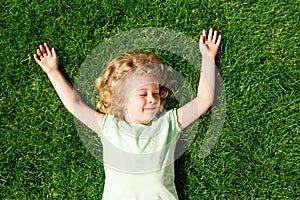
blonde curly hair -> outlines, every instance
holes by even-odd
[[[161,59],[155,55],[151,53],[128,53],[116,58],[109,63],[103,75],[96,80],[96,86],[99,92],[100,96],[100,100],[97,105],[96,109],[103,113],[112,114],[117,118],[123,120],[125,119],[124,108],[126,100],[128,84],[126,82],[127,78],[131,77],[134,74],[151,77],[160,84],[159,91],[161,103],[163,107],[166,103],[166,99],[169,93],[170,82],[169,77],[169,71],[164,67]]]

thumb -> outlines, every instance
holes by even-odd
[[[40,64],[41,61],[40,61],[39,57],[35,54],[34,53],[34,58],[37,63]]]
[[[199,49],[201,49],[205,48],[205,37],[202,35],[200,35],[199,44]]]
[[[205,40],[203,35],[200,35],[200,39],[199,42],[200,46],[204,45],[205,41],[203,40]]]

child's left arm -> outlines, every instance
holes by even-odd
[[[177,110],[177,115],[179,127],[183,129],[190,125],[196,120],[212,106],[214,100],[215,86],[215,60],[221,40],[221,35],[218,35],[218,31],[214,31],[211,28],[209,31],[208,37],[206,37],[206,32],[204,29],[200,37],[199,45],[200,51],[202,55],[202,62],[201,73],[197,93],[197,97],[185,105],[181,107]]]

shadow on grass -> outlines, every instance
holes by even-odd
[[[186,190],[187,180],[188,176],[186,171],[185,170],[184,165],[187,163],[191,162],[189,156],[189,155],[184,154],[183,156],[175,161],[175,183],[177,192],[179,199],[180,200],[187,200],[188,198],[188,194],[186,194]]]

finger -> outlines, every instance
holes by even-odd
[[[206,39],[206,30],[204,29],[203,29],[202,34]]]
[[[39,57],[35,54],[34,53],[34,58],[37,63],[41,62],[40,61]]]
[[[216,31],[214,31],[212,42],[215,43],[216,43],[218,32]]]
[[[209,30],[208,39],[206,40],[211,41],[212,41],[213,30],[212,28]]]
[[[51,49],[52,55],[53,57],[57,57],[57,54],[55,49],[53,48]]]
[[[40,50],[41,49],[37,49],[37,54],[38,56],[42,56],[42,54]]]
[[[52,54],[50,49],[47,43],[44,44],[46,51],[47,55],[52,56]]]
[[[217,40],[216,45],[219,46],[221,41],[221,37],[222,39],[221,35],[219,35]]]
[[[44,45],[40,45],[40,50],[43,55],[48,53],[46,51]]]

